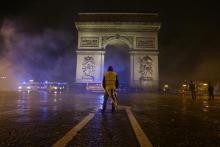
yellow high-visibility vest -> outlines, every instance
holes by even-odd
[[[105,80],[105,82],[106,88],[110,88],[115,89],[116,87],[116,79],[117,75],[116,72],[112,71],[108,71],[104,74]]]

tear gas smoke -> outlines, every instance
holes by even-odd
[[[42,81],[46,80],[51,81],[73,81],[73,71],[74,67],[72,38],[70,37],[73,35],[68,32],[61,31],[57,30],[47,29],[40,33],[28,33],[22,25],[18,24],[14,21],[8,19],[3,22],[0,31],[0,77],[7,77],[5,80],[0,82],[0,89],[5,87],[5,83],[8,83],[6,87],[10,88],[14,88],[17,82],[26,81],[32,79],[36,81]]]

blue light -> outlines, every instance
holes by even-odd
[[[104,95],[102,94],[98,96],[98,108],[101,109],[102,109],[103,99],[104,101]]]

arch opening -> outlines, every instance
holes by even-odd
[[[118,79],[121,86],[124,85],[129,85],[130,75],[130,58],[129,49],[130,49],[128,45],[124,44],[121,44],[116,43],[112,44],[108,44],[105,48],[104,68],[104,70],[106,72],[109,65],[113,66],[114,71],[116,71],[118,75]]]

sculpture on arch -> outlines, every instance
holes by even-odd
[[[153,70],[153,61],[149,56],[145,56],[139,59],[139,72],[141,75],[140,80],[145,80],[143,81],[148,80],[152,80]]]
[[[84,76],[83,74],[82,79],[92,81],[94,81],[95,69],[95,62],[93,57],[87,56],[88,57],[84,57],[84,59],[82,63],[82,68],[83,72]]]

